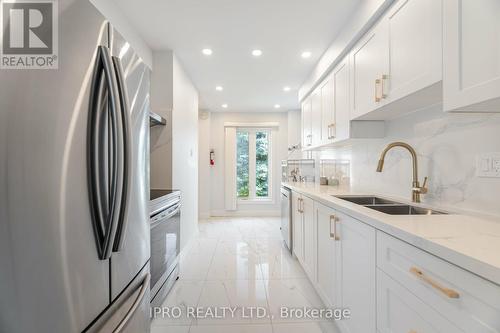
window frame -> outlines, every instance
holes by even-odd
[[[273,186],[272,177],[273,171],[272,167],[273,151],[273,129],[268,127],[236,127],[236,136],[238,132],[248,132],[249,156],[249,197],[240,197],[236,192],[237,199],[239,203],[268,203],[273,202]],[[268,135],[268,195],[265,197],[260,197],[256,196],[256,132],[266,132]],[[238,150],[236,148],[236,154],[238,154]]]

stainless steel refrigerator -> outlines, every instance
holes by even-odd
[[[55,70],[0,70],[0,333],[36,332],[45,333],[97,332],[119,332],[136,333],[149,332],[149,279],[150,237],[148,204],[149,198],[149,100],[150,70],[122,37],[87,0],[59,0],[59,68]]]

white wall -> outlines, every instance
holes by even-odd
[[[209,217],[211,209],[210,204],[210,199],[211,167],[209,165],[209,156],[211,145],[211,113],[207,111],[200,111],[199,114],[199,167],[199,176],[198,180],[199,188],[199,219],[205,219]]]
[[[119,7],[111,0],[89,0],[109,21],[122,35],[143,60],[145,64],[152,68],[153,64],[153,53],[151,49],[143,39],[136,31],[136,30],[127,19]]]
[[[299,90],[299,101],[308,95],[311,90],[335,67],[336,63],[342,59],[347,52],[356,42],[374,23],[378,19],[385,9],[391,5],[395,0],[361,0],[357,9],[354,14],[349,20],[329,47],[323,54],[312,72],[303,84]]]
[[[208,155],[202,156],[206,153],[207,147],[204,153],[200,157],[200,174],[208,175],[208,181],[200,179],[200,183],[205,183],[199,186],[205,189],[203,193],[209,193],[200,197],[200,207],[209,208],[211,216],[228,216],[232,215],[249,216],[264,215],[273,216],[280,215],[280,194],[281,172],[281,160],[286,159],[287,155],[288,136],[287,113],[245,113],[213,112],[211,114],[210,121],[202,121],[203,125],[200,134],[206,137],[200,136],[200,141],[211,142],[208,149],[213,148],[215,151],[215,166],[211,168],[208,164]],[[275,122],[279,123],[279,128],[272,138],[273,145],[272,146],[273,154],[272,161],[273,203],[246,204],[238,203],[238,207],[237,211],[231,212],[225,210],[224,191],[225,170],[224,165],[224,141],[225,137],[224,126],[225,122],[247,123],[270,122]],[[208,212],[202,212],[203,215]],[[210,128],[209,132],[206,128]]]
[[[172,188],[172,120],[173,98],[173,52],[169,50],[163,51],[155,51],[153,57],[153,63],[154,69],[151,76],[151,107],[154,112],[164,117],[167,121],[167,126],[156,126],[151,128],[150,143],[150,178],[151,188],[156,189],[168,189]]]
[[[181,249],[185,246],[197,231],[198,217],[198,91],[184,70],[173,52],[166,49],[166,51],[155,51],[153,55],[154,68],[152,76],[151,100],[152,110],[167,118],[167,125],[163,127],[153,127],[151,133],[151,188],[172,188],[181,190],[182,194],[181,225]]]
[[[441,106],[435,106],[427,110],[419,111],[404,117],[387,122],[387,134],[385,139],[370,139],[356,140],[350,147],[320,154],[325,158],[338,156],[351,159],[351,184],[354,189],[369,193],[374,192],[410,199],[412,174],[411,160],[407,151],[400,149],[394,149],[387,154],[385,166],[382,173],[375,172],[380,153],[387,144],[394,141],[403,141],[412,145],[418,153],[420,181],[425,176],[429,176],[429,193],[421,197],[424,202],[447,209],[489,215],[500,216],[499,194],[500,190],[500,178],[479,178],[475,176],[475,160],[477,154],[485,152],[500,152],[500,115],[496,114],[475,115],[467,114],[447,114],[442,111]]]
[[[172,182],[173,188],[180,189],[182,193],[181,228],[181,248],[184,248],[191,238],[198,230],[198,114],[198,104],[199,98],[197,90],[177,59],[174,54],[173,61],[173,101],[172,124]]]

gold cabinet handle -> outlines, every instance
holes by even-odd
[[[418,333],[418,332],[414,330],[411,330],[407,333]]]
[[[330,238],[335,239],[336,239],[335,227],[335,223],[336,217],[335,215],[330,215]],[[333,232],[332,229],[332,223],[333,225]]]
[[[381,80],[380,79],[381,85],[381,99],[385,99],[389,96],[385,93],[385,86],[386,88],[385,82],[389,79],[389,75],[383,74]]]
[[[456,299],[460,297],[459,293],[451,289],[441,286],[441,285],[424,274],[422,270],[421,270],[416,267],[411,267],[409,271],[412,274],[422,281],[430,285],[445,295],[449,298],[451,298]]]
[[[381,99],[378,95],[378,90],[380,89],[378,89],[381,82],[381,80],[380,79],[376,79],[375,82],[375,97],[374,99],[376,103],[377,101],[377,103],[381,101]]]
[[[297,199],[297,210],[300,214],[301,213],[300,204],[300,200],[302,199],[298,198]]]
[[[299,200],[299,211],[300,213],[304,213],[303,206],[303,199],[301,198],[297,199]]]
[[[329,134],[328,139],[335,139],[335,135],[332,133],[334,133],[333,131],[335,127],[335,123],[333,123],[328,126],[329,130]]]

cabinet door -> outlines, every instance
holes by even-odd
[[[481,111],[500,112],[500,2],[496,0],[445,0],[444,4],[443,23],[444,32],[444,43],[443,47],[444,57],[443,83],[444,109],[448,111]]]
[[[389,102],[394,101],[418,91],[440,81],[442,77],[442,2],[438,0],[400,0],[388,13],[383,20],[387,20],[387,30],[389,41],[388,45],[389,51],[389,71],[381,81],[382,98]]]
[[[321,107],[322,105],[321,114],[321,143],[326,144],[330,143],[334,139],[334,135],[333,131],[335,124],[335,118],[334,97],[333,99],[334,90],[333,77],[329,77],[321,86],[320,90],[321,94]]]
[[[375,250],[376,246],[375,239],[376,238],[375,229],[347,215],[337,212],[337,236],[340,242],[341,250],[341,287],[342,307],[350,309],[352,318],[338,322],[344,327],[343,333],[376,333],[376,261]]]
[[[332,136],[334,137],[334,141],[341,141],[349,138],[350,134],[350,105],[349,96],[350,98],[349,89],[349,59],[347,56],[334,70],[332,79],[333,83],[334,93],[333,99],[334,105],[334,110],[333,112],[334,116],[333,125],[331,128]]]
[[[322,120],[322,109],[321,90],[318,88],[312,93],[311,98],[311,105],[312,139],[312,145],[317,146],[321,144],[322,140],[322,130],[321,126]]]
[[[316,239],[315,234],[314,211],[314,201],[308,197],[302,196],[303,212],[303,220],[304,228],[303,226],[304,233],[303,237],[304,255],[304,260],[303,265],[305,270],[311,281],[315,282],[316,280],[315,268],[316,268],[315,262],[316,258]]]
[[[412,332],[439,333],[460,332],[465,332],[455,327],[438,313],[430,304],[425,304],[421,299],[410,292],[401,285],[392,279],[381,270],[377,270],[377,328],[379,333]]]
[[[312,146],[312,122],[311,101],[311,97],[309,97],[303,102],[302,107],[302,148],[306,148]]]
[[[387,74],[388,66],[388,46],[386,21],[382,20],[373,30],[366,34],[354,48],[351,53],[351,64],[352,106],[351,118],[354,119],[364,115],[369,112],[381,106],[382,101],[381,97],[381,80],[383,75]]]
[[[335,217],[335,210],[315,202],[315,219],[316,227],[317,249],[316,271],[317,277],[317,288],[321,297],[327,306],[340,306],[337,294],[337,284],[340,280],[340,270],[337,268],[339,251],[337,249],[338,242],[335,241],[334,229]]]
[[[302,200],[301,195],[296,193],[297,192],[292,192],[292,215],[293,229],[292,233],[293,237],[293,252],[300,262],[303,262],[304,255],[304,251],[303,244],[304,244],[303,239],[304,232],[303,231],[303,217],[301,211],[302,204]]]

